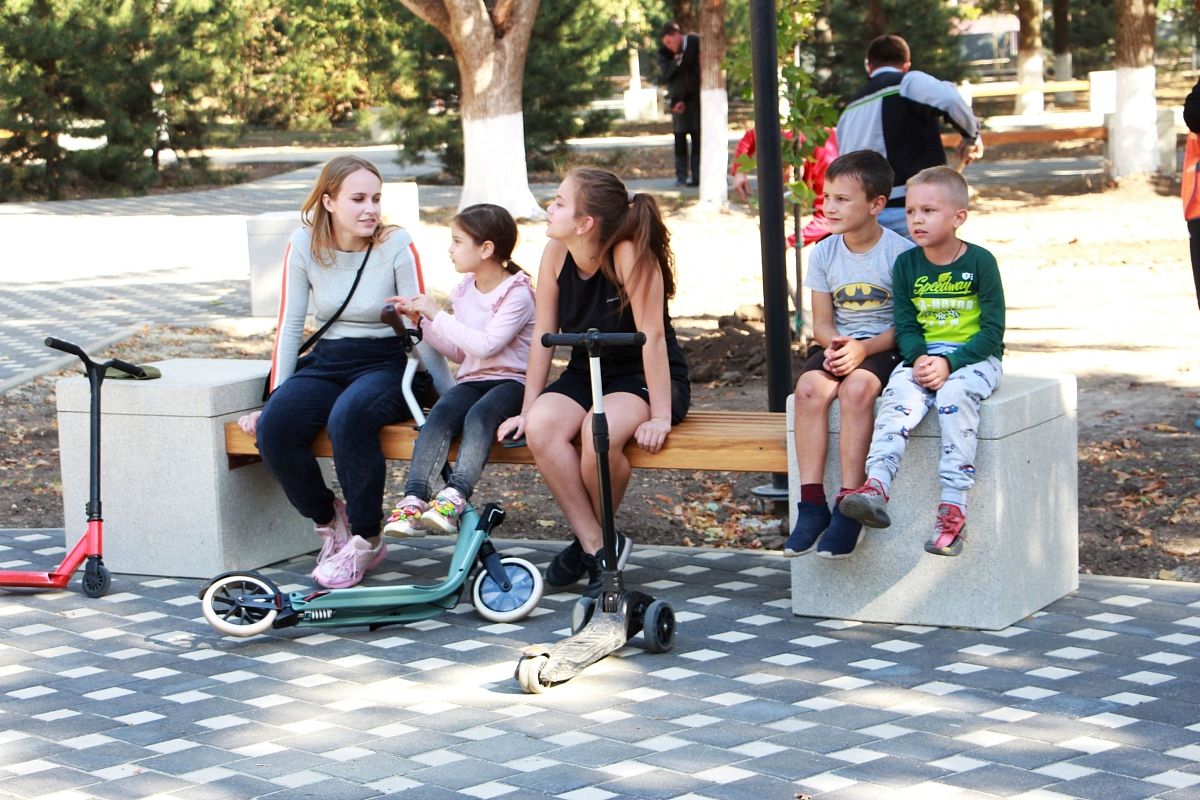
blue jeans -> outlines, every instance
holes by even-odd
[[[402,379],[406,356],[397,336],[378,339],[324,339],[298,362],[297,370],[270,396],[257,423],[257,446],[268,469],[299,513],[321,525],[333,519],[333,493],[326,484],[310,445],[321,429],[327,427],[333,450],[337,477],[345,496],[352,533],[368,538],[380,534],[386,466],[379,435],[382,426],[412,417],[402,393]]]
[[[904,207],[886,207],[877,217],[878,222],[882,227],[890,229],[904,237],[911,240],[911,236],[907,227],[906,212]]]
[[[452,439],[461,433],[457,462],[445,485],[455,488],[466,498],[470,497],[490,454],[499,424],[509,417],[519,415],[524,395],[524,385],[515,379],[467,381],[458,384],[441,396],[432,409],[415,443],[405,493],[428,501],[432,496],[432,484],[446,463]]]

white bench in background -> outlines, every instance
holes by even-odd
[[[1076,381],[1071,375],[1049,377],[1005,374],[998,390],[982,405],[975,486],[968,500],[967,539],[960,557],[943,557],[925,553],[923,544],[932,532],[940,488],[936,470],[940,455],[940,435],[935,413],[930,413],[912,432],[889,504],[890,529],[866,530],[853,557],[837,560],[822,558],[813,553],[791,559],[793,612],[797,615],[876,622],[962,627],[995,630],[1005,628],[1078,588],[1078,535]],[[838,448],[840,421],[835,401],[829,422],[830,438],[825,475],[826,496],[835,497],[839,485]],[[790,397],[787,406],[791,526],[799,496],[799,479],[794,440],[794,408]]]

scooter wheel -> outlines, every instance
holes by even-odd
[[[477,611],[485,620],[498,623],[513,622],[524,618],[539,604],[544,586],[541,574],[533,564],[521,558],[505,557],[500,560],[511,586],[507,592],[495,582],[486,570],[481,570],[473,581],[472,601]]]
[[[102,564],[94,564],[90,561],[85,567],[81,583],[82,592],[89,598],[98,598],[105,595],[111,587],[111,575],[108,569]]]
[[[662,600],[654,600],[647,607],[644,613],[643,623],[644,648],[647,652],[656,653],[665,653],[672,649],[673,645],[676,625],[673,610],[669,604]]]
[[[268,579],[253,573],[234,573],[216,578],[204,591],[201,598],[203,616],[212,627],[223,635],[238,637],[251,637],[265,632],[271,628],[278,614],[277,608],[246,607],[238,604],[235,598],[241,596],[260,598],[268,597],[273,600],[279,596],[279,590]]]
[[[544,655],[529,657],[523,657],[518,665],[517,675],[518,681],[524,691],[531,694],[542,693],[546,687],[541,680],[541,672],[548,663],[550,659]]]
[[[580,597],[572,608],[571,619],[571,634],[574,635],[580,632],[588,623],[591,619],[594,613],[597,601],[593,598],[587,597]]]

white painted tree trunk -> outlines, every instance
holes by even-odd
[[[726,89],[702,89],[701,96],[701,155],[699,201],[703,206],[725,207],[728,199],[728,184],[726,178],[729,169],[728,124],[728,102]]]
[[[1034,87],[1028,91],[1023,91],[1017,95],[1015,106],[1015,114],[1020,115],[1041,115],[1044,111],[1044,94],[1041,89],[1043,82],[1043,58],[1040,52],[1036,53],[1028,53],[1023,51],[1018,54],[1018,62],[1017,67],[1019,87],[1023,90],[1027,87]]]
[[[1055,54],[1054,61],[1054,77],[1056,81],[1068,81],[1073,79],[1073,61],[1071,51]],[[1075,98],[1074,92],[1057,92],[1055,96],[1055,104],[1060,105],[1067,105],[1073,103]]]
[[[1130,175],[1152,173],[1158,168],[1157,137],[1157,117],[1155,95],[1155,69],[1153,65],[1142,67],[1117,67],[1116,72],[1116,110],[1112,116],[1109,131],[1113,178],[1119,178]]]
[[[464,147],[464,184],[458,210],[470,205],[485,202],[503,206],[516,218],[541,219],[544,213],[529,188],[526,167],[524,144],[523,114],[517,113],[463,121]]]

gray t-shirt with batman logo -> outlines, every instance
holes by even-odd
[[[870,338],[883,332],[893,325],[892,269],[897,255],[915,246],[913,242],[886,228],[880,239],[872,249],[864,253],[854,253],[845,245],[842,234],[833,234],[817,243],[810,257],[804,285],[811,290],[830,294],[833,300],[835,325],[839,334],[858,339]]]

